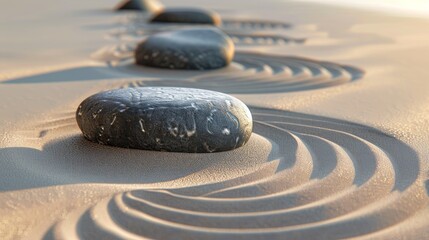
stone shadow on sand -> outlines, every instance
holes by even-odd
[[[257,139],[253,138],[243,147],[230,151],[207,154],[164,152],[119,148],[97,144],[86,140],[80,133],[45,143],[41,150],[30,147],[18,147],[0,148],[0,187],[0,192],[61,185],[93,183],[114,184],[148,184],[166,182],[179,179],[210,168],[214,165],[231,166],[233,160],[237,166],[242,166],[241,170],[259,163],[253,161],[269,162],[275,158],[269,151],[254,155],[252,150],[260,143]],[[45,137],[47,133],[44,129],[40,134],[39,138]]]
[[[86,183],[129,184],[146,184],[170,181],[195,173],[212,164],[213,160],[208,157],[201,159],[201,154],[193,154],[158,152],[117,148],[97,144],[87,141],[80,134],[60,140],[50,142],[44,146],[42,150],[24,147],[0,148],[0,163],[2,167],[0,171],[0,191],[8,191],[59,185]],[[24,175],[30,176],[24,178]]]
[[[129,76],[117,71],[109,71],[109,67],[95,66],[84,66],[82,67],[78,67],[55,71],[23,77],[16,78],[1,82],[4,84],[21,84],[44,83],[67,82],[85,81],[94,80],[116,79],[121,78]]]

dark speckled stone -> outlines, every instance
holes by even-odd
[[[188,29],[169,32],[160,33],[149,36],[147,39],[140,43],[135,51],[135,64],[153,67],[175,69],[198,70],[206,70],[224,67],[231,63],[234,56],[234,44],[231,38],[216,28],[198,28],[194,29]]]
[[[165,9],[154,16],[151,20],[151,22],[156,23],[167,23],[200,24],[208,24],[217,26],[221,24],[221,20],[220,16],[216,13],[211,11],[199,9],[185,8],[169,8]]]
[[[216,152],[231,150],[243,146],[250,138],[252,131],[252,116],[246,105],[234,97],[221,93],[205,90],[186,88],[150,87],[138,88],[119,89],[96,94],[84,100],[78,108],[76,114],[77,122],[85,138],[97,143],[119,147],[161,151],[200,153]]]

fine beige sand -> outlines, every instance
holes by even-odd
[[[232,65],[224,69],[209,71],[189,71],[161,70],[133,65],[132,54],[136,44],[150,34],[185,27],[146,24],[149,14],[111,11],[118,1],[70,1],[45,0],[32,3],[9,0],[0,15],[2,37],[0,41],[0,138],[0,239],[345,239],[429,239],[429,148],[429,74],[427,70],[429,51],[429,20],[315,3],[273,0],[210,1],[206,0],[162,1],[165,6],[182,6],[203,7],[217,11],[223,18],[221,29],[231,36],[236,44],[236,55]],[[103,90],[138,86],[176,86],[209,89],[234,95],[250,107],[254,120],[254,132],[248,144],[234,151],[209,154],[168,153],[114,148],[89,142],[82,137],[75,120],[75,109],[84,98]]]

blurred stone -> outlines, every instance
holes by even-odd
[[[221,20],[220,16],[216,13],[211,11],[198,9],[174,8],[168,8],[160,12],[152,18],[151,22],[156,23],[172,23],[195,24],[208,24],[217,26],[221,24]]]
[[[196,29],[188,29],[169,32],[160,33],[149,36],[147,39],[140,43],[135,51],[135,62],[139,65],[162,68],[196,70],[206,70],[224,67],[231,63],[234,56],[234,44],[231,38],[216,28],[198,28]]]
[[[156,0],[124,0],[118,4],[115,8],[117,10],[137,10],[151,12],[155,12],[160,11],[163,7],[161,3]]]

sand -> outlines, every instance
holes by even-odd
[[[242,239],[428,239],[429,189],[428,175],[429,111],[427,59],[429,52],[429,20],[321,4],[284,1],[211,1],[207,0],[163,1],[166,6],[184,6],[205,7],[219,12],[225,21],[221,28],[233,37],[237,51],[233,64],[225,69],[202,72],[163,70],[133,66],[132,53],[136,43],[151,33],[175,29],[180,26],[161,27],[144,24],[149,15],[111,11],[118,1],[81,1],[63,2],[44,0],[37,4],[9,0],[1,11],[2,31],[0,68],[0,235],[2,239],[136,239],[144,238]],[[234,151],[210,154],[169,153],[122,149],[99,145],[84,140],[74,118],[76,108],[84,98],[103,90],[137,86],[178,86],[202,88],[224,92],[239,98],[250,107],[254,117],[254,132],[248,144]]]

